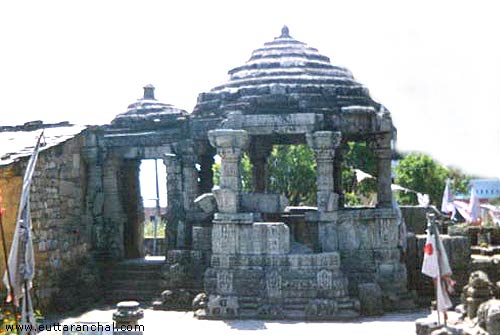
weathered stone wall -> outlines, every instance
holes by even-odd
[[[400,206],[401,211],[407,227],[407,231],[417,234],[424,234],[427,226],[427,221],[426,214],[429,210],[425,207],[419,206]]]
[[[418,235],[410,234],[408,238],[408,250],[406,260],[406,264],[408,272],[408,285],[411,290],[415,290],[422,301],[426,301],[425,297],[432,297],[435,293],[431,279],[421,273],[422,264],[424,255],[423,250],[426,240],[426,235]],[[471,265],[470,246],[468,238],[463,236],[457,236],[441,235],[442,240],[448,256],[451,268],[453,272],[452,278],[457,282],[453,296],[458,299],[463,287],[466,285],[471,269]]]
[[[331,233],[337,241],[343,271],[349,279],[349,291],[352,296],[359,296],[359,286],[368,283],[374,283],[380,286],[384,311],[409,308],[413,307],[412,298],[407,289],[407,277],[406,268],[401,259],[401,252],[398,246],[398,227],[395,221],[395,212],[390,209],[361,209],[359,210],[340,210],[338,216],[338,222]]]
[[[482,255],[472,255],[471,267],[471,271],[476,271],[480,270],[486,273],[492,282],[500,282],[500,255],[494,255],[490,256]]]
[[[19,204],[19,199],[21,194],[23,178],[21,174],[20,167],[19,165],[10,165],[0,169],[0,188],[2,199],[1,207],[7,209],[3,217],[3,224],[7,246],[7,251],[10,250],[11,242],[13,238],[16,223],[17,211]],[[2,275],[5,271],[5,266],[3,248],[0,248],[0,257],[1,255],[0,269]],[[3,290],[3,281],[0,281],[0,286]]]
[[[43,309],[67,310],[85,305],[98,296],[97,271],[90,256],[92,228],[85,214],[86,168],[80,157],[80,150],[84,135],[80,135],[66,142],[41,152],[35,169],[31,189],[31,209],[36,267],[34,286],[35,303]],[[9,234],[6,238],[11,242],[13,229],[21,188],[21,184],[27,160],[23,160],[0,170],[0,182],[4,195],[4,206],[7,211],[6,224]]]

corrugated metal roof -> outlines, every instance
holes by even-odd
[[[8,165],[24,157],[31,155],[38,138],[44,128],[44,138],[41,142],[46,144],[40,149],[42,151],[55,146],[74,137],[83,131],[87,127],[83,126],[73,125],[66,122],[58,124],[27,123],[23,126],[9,127],[0,127],[0,166]]]

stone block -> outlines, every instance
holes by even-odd
[[[217,204],[219,212],[224,213],[238,213],[240,206],[240,197],[238,192],[234,190],[227,188],[217,188],[212,190],[215,197]]]
[[[253,193],[250,193],[242,195],[241,200],[241,205],[244,210],[249,212],[272,213],[282,213],[288,205],[288,199],[282,195],[276,194]]]
[[[238,245],[238,237],[237,226],[233,224],[214,224],[212,231],[212,249],[213,253],[219,253],[223,254],[236,253]]]
[[[290,235],[288,226],[283,223],[254,223],[252,229],[252,241],[255,247],[254,253],[259,254],[287,254],[290,250]]]
[[[234,318],[238,316],[238,308],[239,310],[238,298],[234,296],[213,295],[209,295],[207,306],[207,314],[209,317],[222,318]]]
[[[490,334],[500,334],[500,300],[492,299],[480,305],[477,313],[478,315],[478,325],[485,330]]]
[[[201,227],[197,226],[199,227],[193,227],[192,234],[192,245],[194,250],[209,251],[211,251],[212,237],[212,233],[211,235],[212,228],[210,227]]]
[[[379,285],[375,283],[359,283],[358,286],[358,295],[360,302],[361,314],[366,316],[381,315],[384,313],[382,298],[382,291]]]
[[[326,191],[318,191],[317,194],[317,198],[318,210],[324,212],[331,212],[337,210],[338,206],[338,199],[339,197],[337,193]]]
[[[206,193],[194,199],[194,202],[203,212],[212,214],[216,212],[217,210],[217,203],[215,197],[213,193]]]
[[[339,250],[355,250],[359,249],[360,245],[359,237],[356,230],[356,225],[350,222],[340,222],[337,226],[338,246]]]
[[[252,224],[257,219],[255,213],[221,213],[219,212],[214,214],[214,223],[227,224]]]

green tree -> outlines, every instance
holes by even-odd
[[[396,183],[404,187],[429,195],[431,204],[435,205],[440,208],[443,192],[448,174],[448,170],[443,166],[434,161],[431,157],[425,154],[412,153],[406,156],[400,161],[395,170],[396,174]],[[418,204],[416,194],[410,193],[405,193],[399,192],[398,196],[400,204]]]
[[[249,158],[247,154],[245,153],[242,158],[240,165],[241,169],[242,190],[245,192],[250,192],[252,185],[252,166]],[[220,185],[220,171],[221,165],[219,162],[213,164],[212,168],[213,174],[213,181],[214,185]]]
[[[467,175],[462,172],[462,171],[458,169],[453,167],[449,167],[448,170],[448,176],[452,181],[452,190],[454,193],[458,193],[467,194],[469,191],[469,187],[470,181],[472,178],[472,176]]]
[[[359,183],[357,182],[356,178],[355,169],[359,169],[374,176],[377,176],[377,161],[373,152],[365,142],[348,142],[346,148],[342,165],[342,187],[344,194],[345,205],[350,206],[363,205],[363,199],[373,198],[373,194],[377,193],[377,183],[375,179],[366,179]]]
[[[290,205],[316,205],[316,162],[312,150],[306,145],[279,145],[274,146],[268,161],[268,191],[281,194],[288,198]]]

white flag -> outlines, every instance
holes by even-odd
[[[469,222],[474,223],[480,218],[480,204],[479,199],[476,194],[475,189],[473,186],[471,189],[471,194],[468,211],[469,211],[470,215]]]
[[[452,304],[446,290],[443,285],[442,277],[451,275],[452,273],[444,246],[438,235],[431,235],[430,231],[428,228],[426,243],[424,249],[424,258],[422,266],[422,273],[434,279],[435,281],[437,292],[437,311],[445,311],[452,307]]]
[[[454,211],[453,198],[450,185],[451,183],[450,179],[447,179],[445,187],[443,194],[441,208],[441,212],[446,213],[448,214],[453,212]]]
[[[30,200],[30,187],[38,156],[42,132],[28,163],[23,180],[22,191],[17,216],[17,221],[13,239],[8,260],[8,264],[10,271],[10,281],[6,271],[4,275],[3,281],[8,290],[8,299],[12,299],[15,305],[19,307],[19,303],[22,297],[21,318],[21,324],[29,324],[35,327],[35,322],[32,303],[29,290],[32,288],[32,282],[34,275],[35,265],[33,245],[31,231]],[[25,335],[28,331],[24,328],[20,333]],[[29,331],[29,333],[35,333],[33,327],[33,332]]]

